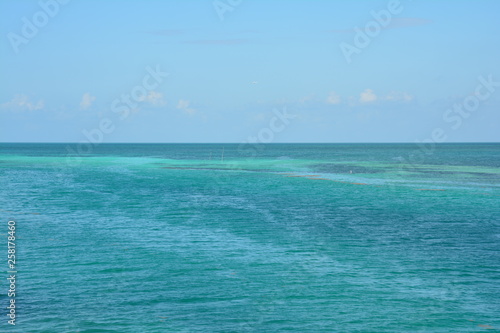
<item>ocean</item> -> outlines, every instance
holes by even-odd
[[[15,296],[9,296],[8,240],[0,248],[4,268],[0,286],[0,332],[411,332],[475,332],[500,330],[500,143],[485,143],[424,145],[408,144],[106,144],[97,145],[0,143],[0,234],[7,239],[11,220],[15,222]],[[15,299],[15,325],[8,324],[10,300]]]

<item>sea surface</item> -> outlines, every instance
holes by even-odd
[[[0,149],[0,234],[5,240],[0,247],[2,274],[0,285],[0,332],[10,332],[366,332],[491,332],[500,330],[500,144],[445,144],[420,146],[413,144],[118,144],[83,145],[67,144],[1,144]],[[16,326],[8,325],[7,238],[9,218],[16,221]]]

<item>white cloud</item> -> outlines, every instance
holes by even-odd
[[[359,102],[364,103],[368,103],[373,102],[377,100],[377,96],[375,94],[372,89],[365,89],[360,95]]]
[[[194,109],[189,107],[190,103],[190,101],[180,99],[177,105],[177,109],[179,109],[191,115],[195,113],[197,111]]]
[[[39,100],[35,103],[30,101],[28,96],[21,94],[16,94],[10,101],[2,104],[0,106],[3,109],[22,110],[20,111],[26,110],[30,111],[39,110],[43,108],[44,106],[44,102],[43,100]]]
[[[94,96],[90,95],[90,93],[85,93],[82,97],[82,99],[80,103],[80,108],[81,110],[85,110],[89,108],[95,100],[97,98]]]
[[[327,104],[339,104],[341,101],[341,99],[339,95],[332,91],[327,98],[326,101]]]
[[[188,107],[190,102],[186,100],[179,100],[177,107],[179,109],[183,109]]]
[[[154,106],[162,106],[166,105],[166,102],[162,93],[153,91],[150,91],[147,96],[142,99],[141,102],[146,102]]]

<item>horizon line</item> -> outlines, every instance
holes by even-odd
[[[61,141],[53,142],[43,142],[21,141],[0,141],[0,144],[90,144],[95,146],[113,144],[248,144],[252,145],[259,144],[263,145],[284,144],[427,144],[431,142],[420,142],[396,141],[363,142],[362,141],[356,142],[301,142],[297,141],[293,142],[272,142],[268,143],[256,142],[110,142],[94,143],[86,141],[84,142],[65,142]],[[448,142],[432,142],[434,144],[470,144],[474,143],[483,144],[498,144],[500,141],[452,141]]]

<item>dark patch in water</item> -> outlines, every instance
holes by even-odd
[[[361,166],[346,164],[326,163],[317,164],[311,165],[314,172],[326,173],[345,174],[351,174],[351,170],[353,174],[366,174],[383,173],[384,171],[379,169],[371,168]]]
[[[414,171],[420,173],[439,175],[461,175],[459,174],[468,175],[496,179],[500,179],[500,177],[498,174],[481,172],[464,172],[448,171],[444,171],[428,169],[416,169],[412,171]],[[414,175],[417,176],[418,178],[418,175]]]
[[[274,170],[268,169],[251,169],[237,168],[233,168],[227,167],[229,168],[203,167],[168,167],[164,166],[166,167],[161,167],[162,169],[183,170],[201,170],[222,171],[237,171],[258,172],[271,172]]]

